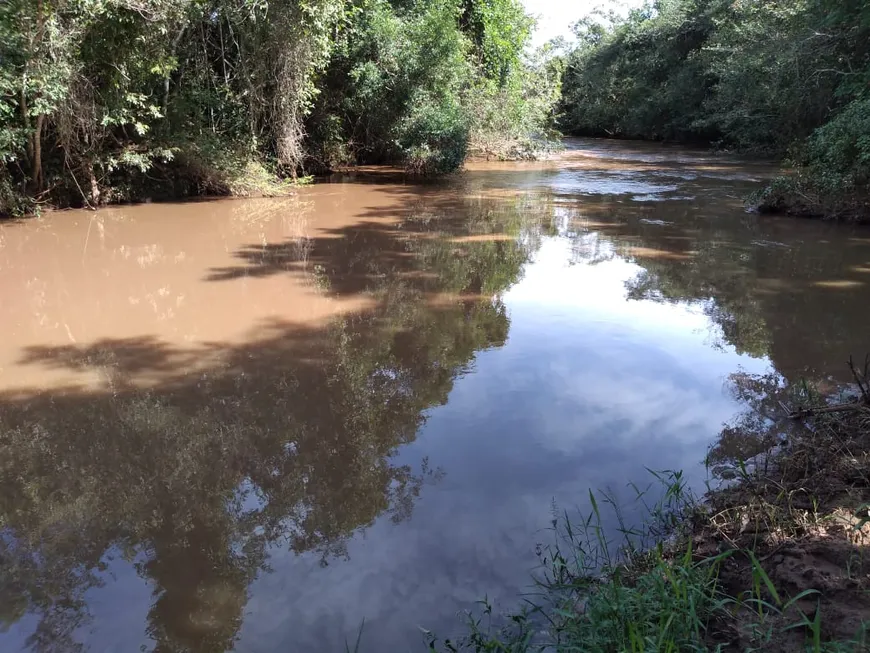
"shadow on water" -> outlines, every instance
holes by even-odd
[[[425,483],[437,482],[443,470],[393,463],[397,448],[414,440],[428,409],[446,403],[455,378],[470,367],[477,351],[504,345],[510,325],[499,293],[517,280],[546,225],[532,225],[504,212],[480,214],[467,223],[474,228],[503,230],[505,216],[514,217],[509,240],[456,242],[442,227],[410,240],[397,228],[355,226],[311,242],[241,249],[244,277],[285,271],[315,277],[315,289],[328,295],[365,293],[375,300],[373,308],[315,329],[278,321],[262,325],[244,344],[216,343],[189,349],[151,337],[104,339],[92,344],[27,348],[20,364],[102,372],[102,388],[67,387],[50,393],[21,391],[0,397],[0,457],[2,464],[0,619],[6,628],[28,614],[39,622],[27,643],[33,651],[77,651],[76,631],[88,622],[87,591],[101,585],[109,558],[128,559],[154,590],[146,631],[159,651],[224,651],[232,648],[242,621],[248,586],[267,566],[268,550],[276,546],[319,556],[322,564],[347,555],[347,540],[385,514],[397,522],[408,518]],[[242,271],[213,271],[214,279],[233,279]]]
[[[862,352],[866,346],[862,323],[864,302],[870,293],[870,228],[746,214],[742,200],[770,170],[763,166],[747,169],[745,164],[697,152],[666,152],[641,144],[612,147],[597,145],[582,157],[529,168],[497,163],[475,173],[474,169],[458,182],[463,196],[489,208],[499,201],[523,199],[519,213],[536,215],[543,211],[535,202],[545,202],[561,228],[559,234],[572,240],[575,260],[580,265],[616,259],[632,261],[642,269],[626,284],[628,300],[698,304],[720,330],[721,344],[758,358],[770,356],[776,368],[785,375],[833,376],[843,381],[849,380],[842,363],[850,352]],[[422,220],[406,220],[402,237],[418,236],[435,227],[455,234],[464,233],[464,211],[455,205],[455,197],[431,189],[408,214],[422,214]],[[286,245],[273,246],[264,262],[258,244],[236,252],[241,265],[212,272],[212,279],[288,272],[294,263]],[[342,236],[382,246],[393,226],[362,223],[350,231],[339,232],[333,244],[322,243],[327,261],[342,260],[344,265],[358,268],[366,263],[349,261],[340,251],[349,246]],[[634,184],[650,180],[650,174],[682,179],[674,188],[639,196],[632,191]],[[609,159],[604,175],[616,180],[608,191],[596,183],[587,190],[589,174],[602,174],[601,152]],[[383,192],[408,200],[408,187],[388,187]],[[400,258],[406,254],[399,247],[389,255]],[[584,149],[582,143],[569,145],[569,150]],[[377,177],[368,176],[368,183],[377,183]]]
[[[440,186],[420,191],[384,186],[402,206],[400,220],[380,220],[377,206],[353,224],[319,230],[316,235],[242,245],[232,252],[233,263],[201,271],[211,286],[285,275],[327,298],[366,297],[369,308],[314,326],[276,319],[261,324],[241,342],[219,341],[193,347],[146,335],[51,347],[30,345],[22,351],[19,365],[100,374],[99,388],[71,385],[47,392],[27,387],[0,394],[0,622],[4,628],[28,618],[35,625],[27,645],[34,651],[79,651],[76,635],[88,622],[88,590],[101,586],[113,557],[131,562],[153,592],[146,633],[159,651],[226,651],[236,643],[252,581],[267,568],[270,548],[317,556],[323,566],[348,554],[347,541],[381,517],[406,520],[427,483],[437,483],[446,470],[396,463],[398,448],[414,440],[430,409],[446,403],[456,378],[471,368],[477,352],[505,345],[511,322],[503,298],[547,238],[568,239],[576,266],[626,261],[638,266],[625,286],[628,300],[691,304],[706,313],[715,331],[712,344],[770,360],[774,371],[767,385],[744,387],[735,396],[748,405],[775,396],[772,388],[803,373],[837,375],[840,360],[864,344],[870,246],[865,232],[745,216],[735,211],[733,179],[714,183],[709,200],[632,201],[619,194],[591,196],[572,187],[583,170],[541,171],[468,172],[456,193],[442,197]],[[738,455],[746,456],[755,445],[737,442]],[[772,432],[758,436],[766,447],[776,436]],[[759,431],[768,424],[762,406]]]

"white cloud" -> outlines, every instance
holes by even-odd
[[[594,0],[522,0],[528,12],[538,18],[538,27],[533,39],[533,46],[540,46],[551,39],[561,36],[567,39],[572,39],[571,25],[597,8],[602,7],[606,10],[612,9],[624,14],[628,8],[641,5],[643,0],[624,0],[620,1]]]

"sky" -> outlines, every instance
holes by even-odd
[[[568,39],[572,39],[571,25],[598,7],[617,10],[642,4],[642,0],[522,0],[528,12],[539,18],[537,31],[533,37],[533,46],[537,47],[555,37],[562,36]]]

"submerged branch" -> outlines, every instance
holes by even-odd
[[[799,409],[790,413],[789,418],[795,420],[822,414],[826,414],[848,412],[865,411],[870,410],[870,405],[862,399],[861,401],[814,407],[804,408]]]
[[[851,356],[847,364],[858,387],[861,396],[857,401],[798,409],[789,413],[789,419],[799,419],[824,414],[851,412],[870,412],[870,375],[870,353],[865,358],[863,370],[858,370]]]

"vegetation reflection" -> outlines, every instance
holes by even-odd
[[[395,230],[357,227],[302,247],[244,248],[237,255],[247,274],[310,274],[315,268],[324,279],[316,285],[325,293],[366,293],[376,300],[376,308],[338,320],[319,330],[275,322],[243,344],[214,344],[206,359],[220,361],[204,371],[189,373],[173,361],[188,361],[202,352],[181,352],[154,339],[112,340],[58,349],[31,348],[25,359],[31,364],[106,368],[106,388],[97,394],[72,387],[49,396],[4,397],[0,419],[2,619],[6,628],[30,612],[39,623],[27,642],[33,651],[77,651],[76,630],[87,622],[86,592],[103,584],[112,559],[127,560],[154,590],[146,632],[160,651],[217,651],[231,649],[242,621],[248,586],[267,565],[270,546],[316,555],[323,565],[348,554],[348,539],[383,515],[397,522],[408,517],[425,483],[437,481],[441,473],[424,460],[417,466],[395,461],[398,447],[414,440],[428,409],[446,402],[455,378],[470,367],[477,351],[505,344],[510,322],[499,294],[516,281],[548,226],[547,221],[524,218],[522,201],[469,201],[460,207],[468,222],[453,221],[448,208],[417,211]],[[161,371],[159,386],[137,391],[130,379],[150,371]],[[214,280],[233,278],[235,271],[212,271]]]
[[[848,380],[848,371],[843,364],[844,352],[861,351],[862,297],[866,281],[862,266],[869,254],[846,232],[805,223],[748,220],[742,223],[718,220],[715,212],[685,203],[663,202],[650,206],[625,207],[616,203],[592,207],[572,222],[575,261],[598,263],[618,257],[634,262],[641,268],[626,283],[628,299],[690,304],[709,317],[715,346],[733,347],[736,352],[758,358],[769,357],[775,368],[793,382],[802,376],[833,375],[841,380]],[[590,228],[583,224],[592,219]]]

